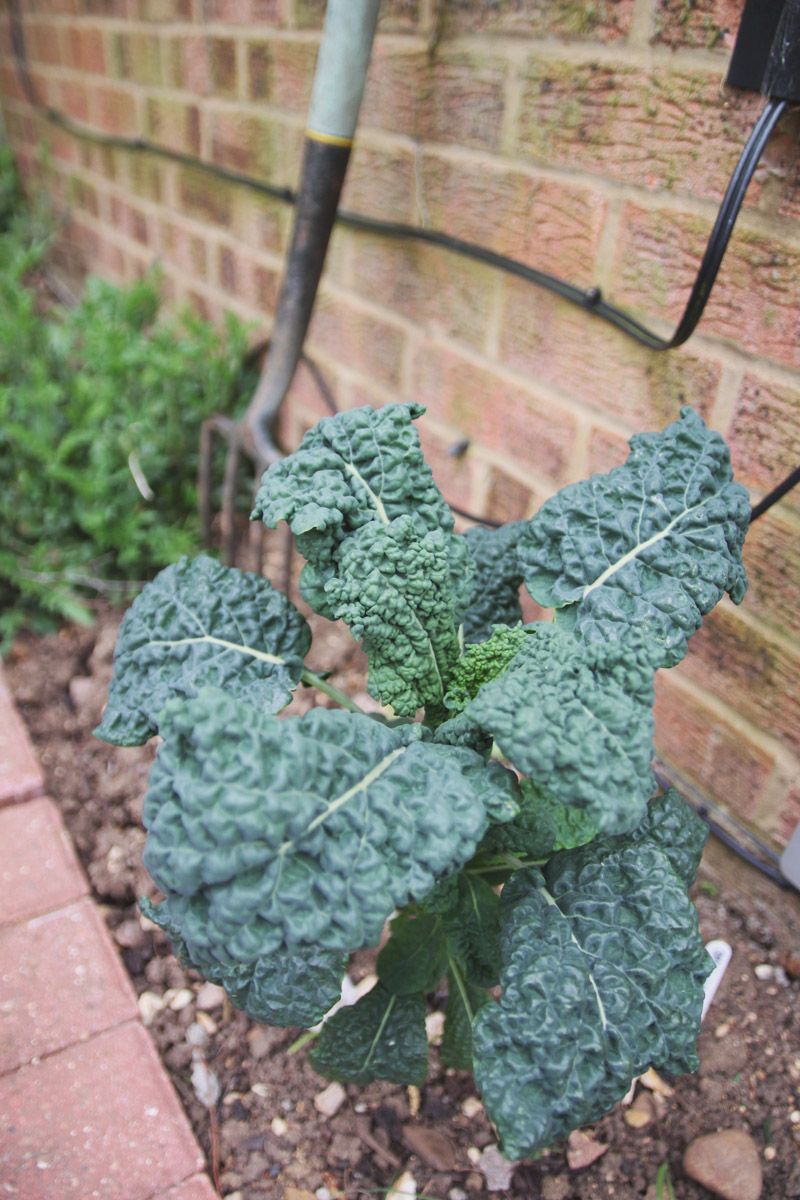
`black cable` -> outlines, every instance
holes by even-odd
[[[649,349],[656,351],[670,350],[683,344],[695,329],[707,303],[747,189],[766,144],[787,106],[786,101],[770,99],[752,130],[735,169],[711,233],[692,291],[675,333],[668,340],[655,333],[620,308],[604,300],[599,287],[582,288],[502,254],[445,233],[339,209],[336,219],[343,225],[368,232],[434,245],[489,265],[544,288],[604,320]],[[280,187],[178,151],[171,150],[141,138],[130,138],[93,131],[43,103],[29,74],[18,0],[8,0],[12,50],[18,78],[29,102],[55,124],[76,136],[111,148],[144,152],[187,166],[200,169],[220,179],[254,190],[284,203],[295,204],[297,194],[289,187]]]

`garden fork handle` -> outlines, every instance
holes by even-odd
[[[259,381],[244,418],[256,457],[266,466],[281,455],[272,437],[276,419],[297,367],[310,318],[343,185],[362,97],[381,0],[329,0],[314,80],[306,131],[303,164],[290,247],[268,352]]]

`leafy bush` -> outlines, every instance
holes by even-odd
[[[346,621],[369,655],[369,692],[394,712],[370,716],[303,664],[311,634],[300,612],[265,580],[200,558],[168,567],[138,598],[121,625],[110,696],[98,736],[123,746],[162,736],[145,803],[146,866],[165,899],[144,909],[171,937],[177,953],[257,1020],[296,1027],[317,1023],[338,998],[347,952],[376,945],[391,918],[391,936],[378,956],[375,989],[325,1021],[310,1058],[320,1073],[343,1081],[423,1083],[427,1071],[426,998],[448,979],[442,1060],[453,1068],[472,1070],[507,1157],[524,1158],[606,1111],[650,1064],[675,1073],[694,1068],[705,977],[711,968],[687,893],[705,840],[705,827],[673,790],[657,796],[651,771],[654,673],[684,657],[688,638],[726,591],[739,603],[747,587],[740,552],[749,520],[748,493],[732,480],[726,444],[688,407],[663,433],[636,436],[626,465],[561,490],[532,520],[460,535],[422,457],[413,421],[425,411],[414,404],[353,410],[319,422],[292,457],[273,465],[264,476],[253,517],[288,521],[306,560],[300,590],[317,613]],[[278,719],[299,681],[319,686],[343,706]],[[537,602],[556,609],[554,622],[521,623],[521,581]]]
[[[101,580],[143,580],[180,555],[199,548],[196,494],[199,425],[207,415],[230,408],[250,384],[241,377],[249,331],[231,316],[222,334],[192,313],[160,320],[159,280],[155,274],[121,289],[98,279],[89,279],[77,308],[42,311],[41,290],[25,285],[46,254],[48,239],[17,210],[0,235],[0,610],[0,641],[26,621],[49,613],[86,621],[86,583],[99,576]],[[11,186],[0,185],[0,230],[5,195],[15,196]],[[8,178],[0,163],[0,179]]]

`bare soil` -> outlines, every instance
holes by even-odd
[[[455,1200],[490,1196],[487,1178],[477,1165],[482,1151],[497,1142],[468,1074],[443,1069],[432,1044],[430,1077],[420,1093],[398,1086],[347,1087],[344,1103],[332,1117],[319,1113],[313,1100],[327,1085],[307,1064],[304,1050],[287,1053],[301,1031],[261,1027],[221,1002],[221,996],[176,962],[162,933],[140,918],[136,903],[140,894],[157,895],[140,862],[145,836],[140,823],[147,776],[156,748],[116,749],[91,736],[104,705],[119,612],[100,607],[94,628],[66,627],[56,635],[20,638],[5,670],[44,767],[49,794],[58,803],[141,1002],[152,1035],[210,1163],[217,1156],[221,1194],[243,1200],[307,1200],[381,1193],[405,1169],[413,1173],[418,1193]],[[694,892],[705,940],[725,938],[734,954],[698,1042],[702,1068],[696,1075],[666,1080],[675,1090],[663,1097],[639,1084],[635,1106],[648,1120],[635,1129],[623,1104],[587,1131],[606,1151],[590,1166],[572,1170],[563,1145],[553,1146],[535,1163],[517,1166],[508,1188],[494,1193],[537,1200],[656,1200],[656,1173],[667,1162],[677,1200],[707,1200],[711,1193],[688,1178],[681,1167],[684,1150],[694,1137],[728,1127],[747,1131],[758,1146],[764,1172],[763,1198],[800,1197],[800,983],[796,975],[800,950],[800,903],[796,893],[784,892],[711,841]],[[354,696],[364,693],[364,661],[345,631],[315,618],[314,670],[340,663],[331,681]],[[197,1096],[191,1080],[193,1048],[186,1034],[199,1021],[209,1038],[203,1052],[222,1089],[214,1120]],[[350,975],[356,981],[371,970],[371,956],[362,952],[351,961]],[[302,689],[291,711],[328,701],[313,691]]]

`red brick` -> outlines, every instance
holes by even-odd
[[[7,808],[0,815],[0,923],[15,921],[34,916],[68,904],[88,893],[88,886],[56,806],[48,798],[38,798],[21,805]]]
[[[575,424],[569,414],[555,409],[552,401],[540,398],[532,391],[516,387],[497,377],[492,370],[482,368],[452,351],[423,343],[415,359],[414,396],[470,439],[505,454],[527,468],[547,477],[555,489],[562,481],[575,440]]]
[[[51,1053],[139,1015],[131,983],[111,944],[106,928],[89,898],[65,908],[13,925],[0,926],[0,981],[4,995],[12,997],[3,1006],[3,1023],[0,1029],[0,1075],[40,1056]]]
[[[218,1200],[218,1194],[212,1186],[210,1181],[206,1175],[199,1175],[154,1198],[154,1200]]]
[[[22,1196],[88,1200],[145,1200],[203,1170],[202,1156],[145,1029],[133,1021],[0,1078],[0,1126],[4,1131],[0,1168],[5,1183]]]
[[[469,512],[474,511],[474,494],[476,489],[478,461],[474,453],[468,450],[463,456],[455,457],[449,453],[453,445],[453,437],[445,431],[435,429],[429,420],[423,418],[417,425],[424,457],[433,472],[434,478],[447,503],[455,505]]]
[[[631,449],[626,438],[595,427],[590,432],[587,453],[587,475],[598,473],[607,473],[615,467],[625,462]]]
[[[191,0],[129,0],[130,16],[146,22],[163,22],[189,20],[192,15],[192,5]]]
[[[17,711],[12,697],[5,683],[0,666],[0,806],[28,799],[41,794],[44,789],[44,776],[35,754],[26,729]]]
[[[774,764],[773,757],[749,738],[742,729],[726,721],[676,682],[673,673],[662,671],[656,675],[655,730],[655,746],[657,754],[716,801],[748,821],[756,814],[761,795]]]
[[[148,96],[145,105],[145,130],[147,135],[158,144],[179,152],[200,155],[200,114],[197,105],[169,98]]]
[[[722,338],[741,348],[787,366],[800,366],[800,312],[796,303],[796,281],[800,268],[800,251],[795,245],[739,228],[735,231],[700,326],[701,333]],[[664,211],[644,211],[631,204],[625,206],[617,252],[614,288],[615,300],[643,307],[665,319],[675,321],[680,318],[696,275],[710,230],[707,221]]]
[[[426,333],[456,339],[478,350],[485,349],[491,299],[499,280],[495,269],[443,250],[418,243],[357,233],[352,239],[351,254],[353,287],[365,298],[379,301],[381,305],[415,322]]]
[[[220,165],[245,174],[255,174],[259,179],[274,180],[280,173],[282,146],[282,131],[279,123],[268,117],[254,116],[244,110],[213,112],[209,117],[213,160]]]
[[[273,251],[283,254],[286,247],[293,210],[288,206],[268,196],[250,191],[240,191],[231,232],[245,245],[257,249]]]
[[[800,459],[800,388],[772,383],[751,372],[744,377],[733,416],[726,435],[736,476],[744,485],[766,493],[778,485],[795,467]],[[781,503],[800,510],[800,489],[794,489]]]
[[[215,225],[230,225],[234,202],[234,191],[231,185],[212,177],[208,173],[200,169],[187,167],[180,170],[178,177],[178,200],[180,209],[188,215]]]
[[[562,276],[580,275],[591,278],[606,211],[606,199],[589,189],[565,183],[538,179],[508,166],[488,169],[486,164],[476,165],[426,151],[421,162],[421,196],[429,217],[431,227]]]
[[[65,79],[61,86],[61,111],[66,116],[71,116],[78,121],[89,121],[89,91],[84,84],[75,79]]]
[[[42,62],[53,65],[59,65],[62,60],[58,28],[49,23],[28,21],[25,25],[25,35],[29,60]]]
[[[162,51],[164,82],[169,87],[187,90],[196,95],[206,95],[212,92],[207,42],[203,36],[182,33],[180,37],[165,38],[162,43]]]
[[[742,717],[763,728],[796,753],[800,748],[800,653],[786,643],[776,641],[768,630],[758,628],[743,620],[728,603],[718,606],[704,621],[702,628],[692,638],[687,656],[679,669],[703,687],[713,692]]]
[[[527,517],[536,506],[533,489],[513,476],[493,466],[489,470],[485,498],[484,511],[475,515],[486,516],[496,521],[511,522]]]
[[[238,79],[236,53],[236,43],[232,38],[220,37],[210,37],[207,41],[207,51],[209,67],[209,73],[212,90],[216,95],[229,96],[236,96],[238,88]]]
[[[505,105],[505,82],[508,69],[507,59],[484,50],[480,53],[453,51],[444,46],[432,58],[423,48],[411,50],[378,41],[374,54],[374,63],[368,78],[360,120],[362,126],[374,126],[411,136],[420,141],[440,142],[495,152],[500,149]]]
[[[532,58],[526,70],[518,124],[518,151],[536,162],[593,172],[599,176],[653,189],[667,189],[686,195],[720,199],[760,109],[760,99],[746,92],[731,96],[722,94],[720,74],[661,68],[650,69],[624,65]]]
[[[308,348],[313,358],[313,350],[318,347],[342,363],[354,368],[367,377],[396,388],[399,384],[405,337],[404,331],[396,326],[349,304],[338,296],[334,297],[323,290],[318,295],[309,331]]]
[[[341,201],[341,209],[369,215],[380,214],[383,219],[391,221],[408,222],[413,211],[415,189],[414,174],[414,157],[410,151],[400,148],[389,149],[372,145],[366,136],[357,139],[348,169]],[[365,235],[359,230],[355,236],[359,241]]]
[[[607,416],[613,416],[638,431],[656,430],[678,418],[681,405],[689,404],[706,418],[714,404],[721,376],[721,364],[684,348],[667,354],[647,350],[619,331],[588,312],[522,280],[508,278],[503,281],[504,304],[501,325],[501,353],[505,362],[565,391],[577,401]]]
[[[800,635],[800,607],[797,602],[800,591],[800,529],[797,522],[783,519],[780,509],[771,509],[751,525],[745,543],[743,554],[749,585],[743,605],[758,620],[767,622],[786,634]]]
[[[714,49],[721,56],[727,55],[732,50],[741,19],[742,0],[691,0],[690,5],[684,0],[658,0],[654,5],[654,26],[653,43],[667,45],[673,50],[688,48]]]
[[[603,0],[590,4],[576,4],[574,0],[492,0],[491,4],[483,0],[449,0],[445,9],[445,33],[473,33],[482,32],[528,34],[539,37],[550,36],[589,38],[600,41],[615,41],[625,36],[629,31],[635,0]]]
[[[265,100],[286,112],[293,112],[305,117],[308,110],[318,51],[317,44],[306,42],[296,42],[284,39],[273,39],[268,43],[270,59],[264,60],[264,43],[255,43],[261,49],[249,55],[251,98]]]
[[[124,31],[110,34],[108,39],[109,53],[109,74],[114,77],[146,86],[159,86],[162,80],[162,44],[156,35]]]
[[[73,68],[89,73],[105,73],[105,58],[102,33],[97,28],[87,25],[71,27],[64,31],[63,38],[65,64]]]
[[[91,99],[94,120],[103,131],[114,134],[131,135],[138,135],[138,124],[135,100],[132,94],[119,88],[107,86],[92,88]]]
[[[800,782],[789,791],[785,799],[773,833],[782,846],[787,844],[800,820]]]

